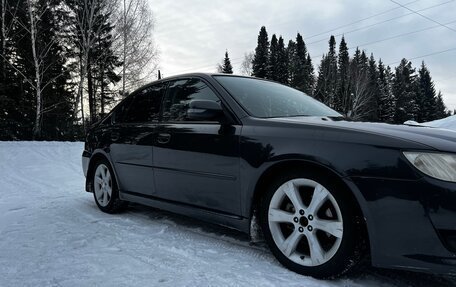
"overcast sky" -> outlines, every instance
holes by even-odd
[[[235,72],[238,73],[244,54],[255,49],[258,33],[261,26],[266,26],[269,36],[273,34],[282,35],[287,43],[289,39],[295,39],[297,32],[302,33],[317,70],[322,54],[327,52],[329,36],[334,34],[338,44],[343,33],[352,54],[357,46],[378,58],[382,58],[383,62],[394,66],[403,58],[413,59],[413,65],[418,67],[423,59],[430,70],[438,90],[442,91],[446,105],[452,109],[456,109],[456,0],[394,0],[424,16],[418,15],[388,0],[327,0],[323,1],[309,0],[282,0],[278,1],[242,0],[179,0],[167,1],[149,0],[156,20],[154,36],[160,51],[160,66],[162,73],[166,76],[189,72],[214,72],[218,63],[222,61],[225,50],[228,50]]]

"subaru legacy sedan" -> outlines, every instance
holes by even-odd
[[[102,212],[113,213],[123,210],[129,202],[139,203],[233,228],[252,235],[258,230],[279,262],[292,271],[318,278],[334,278],[352,270],[367,259],[373,266],[456,275],[456,133],[432,128],[374,123],[358,123],[346,121],[339,113],[299,91],[271,81],[239,76],[199,73],[182,75],[156,81],[135,91],[114,108],[104,119],[89,130],[82,159],[87,191],[93,193],[96,204]]]

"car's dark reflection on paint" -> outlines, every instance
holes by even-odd
[[[321,278],[336,277],[351,269],[366,257],[375,266],[456,275],[456,133],[437,129],[345,121],[338,113],[296,90],[268,81],[245,77],[210,74],[187,74],[157,81],[138,90],[124,100],[103,120],[88,132],[82,159],[87,191],[92,192],[100,210],[111,213],[122,210],[128,202],[141,203],[234,228],[250,234],[259,225],[266,241],[279,261],[292,271]]]

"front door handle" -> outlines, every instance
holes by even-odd
[[[159,133],[157,138],[157,142],[161,144],[165,144],[169,143],[171,138],[171,134],[165,133]]]
[[[111,132],[111,140],[114,142],[118,141],[120,138],[120,133],[118,132]]]

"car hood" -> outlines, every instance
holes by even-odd
[[[440,151],[456,153],[456,131],[444,129],[420,126],[400,125],[381,123],[353,122],[342,120],[334,120],[324,117],[290,117],[288,118],[271,118],[267,120],[278,122],[308,125],[316,125],[324,127],[334,128],[374,134],[384,136],[391,138],[396,138],[421,144]]]

